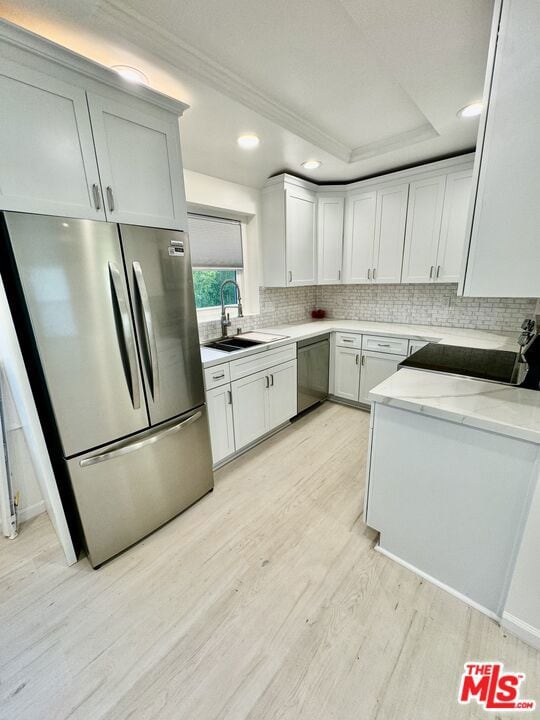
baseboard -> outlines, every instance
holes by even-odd
[[[370,412],[371,410],[371,405],[365,403],[348,400],[331,394],[328,396],[328,400],[337,404],[339,404]]]
[[[226,465],[260,444],[265,441],[291,424],[291,420],[289,420],[275,428],[271,431],[260,437],[251,443],[243,447],[239,450],[213,465],[213,470],[215,471]]]
[[[538,650],[540,650],[540,628],[537,628],[521,620],[510,613],[507,612],[503,612],[502,623],[502,627],[510,633],[529,645]]]
[[[21,523],[29,520],[46,511],[44,500],[43,500],[26,507],[20,508],[17,513],[18,521]]]
[[[377,543],[375,550],[385,556],[436,586],[457,598],[468,605],[481,612],[490,618],[500,623],[502,619],[499,615],[481,605],[465,595],[417,568],[411,564],[383,548]]]

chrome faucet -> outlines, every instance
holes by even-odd
[[[227,308],[236,307],[238,308],[238,317],[243,317],[243,311],[240,290],[238,283],[235,280],[227,279],[222,282],[220,290],[221,302],[221,331],[223,337],[227,336],[227,327],[231,326],[231,321],[229,315],[226,311]],[[229,305],[224,305],[224,289],[227,284],[231,284],[235,286],[237,290],[237,296],[238,300],[237,304]]]

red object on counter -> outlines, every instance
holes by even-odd
[[[326,315],[326,311],[323,309],[313,309],[311,313],[311,317],[314,319],[323,319]]]

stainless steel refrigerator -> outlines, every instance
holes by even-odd
[[[61,454],[74,497],[90,561],[96,567],[171,519],[213,488],[213,474],[187,234],[182,232],[85,220],[5,212],[3,236],[12,259],[11,285],[16,284],[38,365],[27,362],[32,378],[50,454]]]

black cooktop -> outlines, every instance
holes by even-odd
[[[519,353],[508,351],[480,349],[434,343],[430,343],[401,362],[398,367],[405,367],[459,375],[497,382],[516,384],[518,372],[518,363]]]

